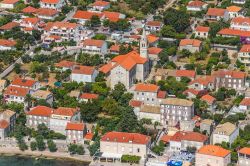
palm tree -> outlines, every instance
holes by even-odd
[[[25,104],[27,104],[27,109],[30,108],[30,105],[33,99],[31,95],[29,94],[28,93],[25,97],[25,101],[24,99]]]

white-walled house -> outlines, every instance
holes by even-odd
[[[230,24],[230,28],[233,29],[245,31],[250,31],[250,17],[236,17],[232,19]]]
[[[30,89],[26,88],[19,87],[13,86],[8,86],[6,90],[4,92],[4,101],[8,103],[15,102],[20,103],[24,103],[26,95],[29,94],[30,94]]]
[[[179,46],[179,50],[185,50],[183,49],[190,51],[192,53],[198,52],[201,51],[202,42],[200,40],[194,39],[182,39],[180,42]]]
[[[71,81],[75,81],[79,83],[82,82],[95,82],[95,81],[96,76],[97,78],[98,72],[95,68],[96,67],[85,66],[77,65],[76,64],[73,68],[72,72],[70,78],[71,76]]]
[[[210,28],[209,27],[201,26],[197,26],[195,30],[195,37],[204,38],[208,38]]]
[[[48,8],[40,8],[36,10],[35,15],[39,18],[47,20],[54,20],[58,15],[59,17],[59,12],[57,10]]]
[[[57,10],[61,10],[61,9],[65,4],[64,0],[41,0],[40,3],[40,7],[43,8],[48,8]]]
[[[232,3],[237,4],[241,4],[239,5],[245,4],[246,0],[231,0]]]
[[[244,17],[245,13],[246,13],[243,8],[236,6],[231,6],[227,7],[227,9],[228,13],[229,11],[229,15],[230,19],[237,17]]]
[[[227,21],[229,20],[229,13],[226,9],[216,8],[209,8],[206,14],[205,19],[208,20],[214,21],[218,21],[222,20]]]
[[[68,141],[75,143],[83,143],[84,137],[86,135],[87,131],[86,125],[83,123],[68,122],[66,126],[66,137]]]
[[[11,50],[15,49],[16,42],[12,40],[0,39],[0,50]]]
[[[99,0],[97,1],[96,1],[92,4],[90,5],[90,9],[88,10],[93,11],[101,12],[102,11],[110,8],[110,2]]]
[[[250,44],[246,44],[244,45],[243,45],[238,53],[238,55],[237,59],[242,63],[248,68],[250,68]]]
[[[4,0],[0,2],[0,8],[9,9],[14,9],[15,7],[19,2],[19,0]]]
[[[207,4],[203,2],[198,0],[193,0],[195,1],[190,1],[187,6],[187,11],[192,11],[196,12],[197,11],[201,11],[206,9],[208,5]]]
[[[41,88],[42,86],[39,81],[37,81],[30,79],[25,79],[25,78],[23,79],[18,77],[16,78],[11,82],[11,86],[13,86],[23,88],[27,88],[33,91],[35,91]]]
[[[82,51],[86,53],[92,54],[96,54],[103,55],[107,54],[108,52],[107,42],[103,40],[87,39],[82,42]]]

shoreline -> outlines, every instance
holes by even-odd
[[[59,160],[79,162],[86,164],[90,164],[92,160],[91,157],[86,155],[80,156],[79,155],[71,156],[67,153],[57,152],[52,152],[54,153],[47,151],[29,151],[31,150],[22,151],[16,148],[12,148],[8,147],[9,148],[3,147],[1,147],[0,150],[0,156],[19,156],[35,158],[53,159]]]

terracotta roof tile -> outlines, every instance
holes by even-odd
[[[78,109],[74,108],[60,107],[56,109],[55,109],[53,113],[54,114],[58,115],[71,116],[71,117],[78,111],[76,110]]]
[[[0,3],[7,4],[14,4],[20,1],[18,0],[4,0]]]
[[[148,92],[158,92],[159,88],[159,86],[153,84],[149,84],[139,83],[140,84],[136,84],[135,87],[135,91]]]
[[[36,10],[36,14],[42,16],[54,16],[58,14],[59,12],[58,11],[54,9],[44,8],[40,8]]]
[[[4,93],[4,95],[7,95],[18,96],[25,97],[28,93],[29,95],[29,90],[28,88],[24,88],[13,86],[8,86]]]
[[[0,129],[5,129],[9,126],[9,122],[5,120],[0,120]]]
[[[161,52],[163,49],[156,47],[152,47],[148,48],[148,54],[152,54],[157,55],[160,53],[161,53]]]
[[[136,133],[119,132],[111,131],[113,132],[109,132],[102,136],[101,141],[114,142],[128,143],[131,142],[134,144],[148,144],[150,142],[151,138],[148,136],[142,134]]]
[[[100,18],[104,15],[101,13],[87,11],[83,11],[80,10],[76,11],[76,12],[73,17],[73,18],[77,19],[81,19],[90,20],[92,17],[93,16],[95,15],[99,17]]]
[[[244,98],[240,103],[240,105],[246,106],[250,106],[250,98]]]
[[[231,24],[233,24],[246,25],[250,26],[250,17],[236,17],[231,20]]]
[[[21,20],[24,22],[30,23],[34,25],[38,23],[41,19],[36,17],[28,17]]]
[[[190,1],[188,4],[188,6],[193,7],[201,7],[207,3],[204,3],[204,2],[197,0],[193,1]]]
[[[209,8],[206,14],[206,15],[213,16],[224,16],[224,14],[226,11],[226,9],[216,8]]]
[[[159,21],[149,21],[145,24],[148,26],[161,26],[163,24]]]
[[[94,73],[95,69],[94,67],[90,66],[75,65],[73,68],[72,73],[75,74],[79,74],[92,75]]]
[[[100,96],[98,94],[88,93],[83,93],[80,97],[80,98],[85,99],[96,99]]]
[[[208,84],[213,83],[214,83],[215,78],[212,76],[208,76],[204,77],[198,78],[190,82],[189,85],[195,84],[196,83],[207,86]]]
[[[139,107],[144,103],[142,101],[134,100],[130,100],[129,105],[132,107]]]
[[[104,7],[110,5],[110,2],[102,1],[103,0],[99,0],[95,2],[91,5],[94,6],[99,6]]]
[[[41,0],[42,3],[52,4],[56,4],[59,3],[59,0]]]
[[[92,140],[94,135],[95,134],[89,132],[85,135],[84,139],[88,140]]]
[[[184,140],[188,141],[201,142],[206,142],[208,140],[208,136],[195,132],[183,132],[179,131],[175,133],[170,139],[170,141],[180,142]]]
[[[64,130],[70,130],[83,131],[85,127],[86,126],[82,123],[78,123],[68,122],[66,126],[66,129]]]
[[[51,117],[49,116],[53,113],[53,109],[45,106],[38,106],[31,108],[31,110],[25,114],[28,114],[26,115],[38,116]]]
[[[249,53],[250,51],[250,44],[246,44],[242,46],[239,52],[245,52]]]
[[[226,70],[221,69],[221,70],[216,71],[212,72],[212,73],[211,75],[215,77],[219,77],[223,78],[227,76],[229,76],[233,78],[244,79],[246,77],[246,73],[240,71]]]
[[[89,39],[87,39],[83,41],[83,46],[95,46],[99,48],[100,48],[104,45],[105,41],[101,40]]]
[[[226,8],[228,12],[238,12],[242,10],[242,8],[237,6],[230,6]]]
[[[169,143],[170,140],[172,136],[166,134],[161,137],[161,141],[163,141],[165,143]]]
[[[0,39],[0,45],[3,46],[8,47],[12,47],[16,45],[16,42],[13,40]]]
[[[197,32],[209,32],[210,28],[210,27],[201,26],[197,26],[196,29]]]
[[[247,154],[245,155],[250,155],[250,148],[248,147],[243,147],[245,148],[241,148],[238,152],[238,153]]]
[[[192,88],[186,90],[182,93],[185,94],[192,93],[194,95],[198,95],[200,91],[198,90],[196,90]]]
[[[11,83],[11,85],[13,85],[25,87],[31,87],[37,82],[34,80],[25,79],[19,78],[15,78]]]
[[[212,96],[208,94],[203,96],[202,95],[201,100],[202,100],[210,104],[211,104],[217,100]]]
[[[158,91],[157,96],[157,98],[162,98],[162,99],[166,98],[167,94],[167,92],[165,91]]]
[[[188,77],[195,78],[196,74],[197,73],[193,70],[177,70],[176,73],[176,77]]]
[[[148,34],[150,35],[147,35],[147,39],[149,43],[154,43],[158,41],[159,39],[160,38],[152,34]]]
[[[110,20],[112,22],[116,22],[121,19],[120,17],[121,13],[117,12],[104,11],[103,13],[106,19]]]
[[[198,150],[198,152],[196,153],[203,154],[213,156],[221,157],[225,157],[231,153],[230,151],[223,148],[219,146],[213,145],[206,145],[202,147]]]
[[[250,37],[250,31],[236,30],[238,29],[223,28],[225,29],[221,29],[217,34],[222,35],[233,36],[246,37]]]
[[[25,8],[21,11],[24,13],[35,13],[37,9],[31,6],[29,6]]]
[[[60,61],[60,62],[55,64],[56,67],[61,67],[70,68],[74,66],[75,64],[76,66],[76,62],[69,61],[65,60],[64,60]]]
[[[112,63],[107,63],[109,64],[106,64],[99,68],[99,71],[105,73],[105,74],[109,72],[109,70],[110,72],[113,67]]]
[[[20,24],[16,22],[10,22],[0,27],[1,30],[10,30],[14,28],[19,26]]]
[[[181,40],[179,45],[182,46],[192,45],[194,47],[200,47],[200,46],[202,42],[200,40],[194,39],[183,39]]]

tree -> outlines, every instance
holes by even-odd
[[[80,107],[81,117],[81,119],[85,122],[94,122],[97,118],[97,116],[100,111],[101,110],[99,101],[97,100],[92,100],[94,101],[89,101],[86,103],[82,103]]]
[[[36,138],[37,147],[39,151],[44,151],[46,147],[46,145],[45,147],[44,137],[40,135],[39,134]]]
[[[176,34],[176,32],[174,28],[172,26],[168,25],[164,25],[161,30],[160,32],[161,36],[166,37],[174,38]]]
[[[57,150],[56,144],[52,141],[54,140],[49,139],[47,142],[48,147],[50,152],[56,152]]]
[[[14,66],[14,70],[16,74],[19,74],[21,71],[21,65],[18,63],[17,62]]]
[[[38,136],[39,135],[43,136],[44,138],[48,138],[47,137],[49,134],[49,130],[47,126],[43,123],[41,125],[40,123],[37,127]]]
[[[121,110],[120,120],[117,126],[118,130],[122,132],[137,132],[139,128],[139,124],[137,120],[137,118],[132,109],[133,108],[127,107],[125,108],[122,109],[124,110]]]
[[[126,87],[123,85],[125,84],[119,83],[117,84],[116,84],[114,88],[111,92],[111,96],[117,101],[119,100],[122,95],[126,92]]]
[[[84,155],[85,151],[83,146],[82,145],[78,145],[78,147],[76,149],[77,154],[80,155]]]
[[[30,144],[30,147],[32,151],[38,150],[37,149],[37,143],[34,141],[33,140]]]
[[[105,98],[102,104],[102,109],[106,112],[111,115],[116,115],[120,112],[119,110],[119,106],[118,104],[114,99],[110,98]]]
[[[100,19],[97,15],[93,15],[90,20],[90,25],[93,27],[99,26],[101,23]]]

